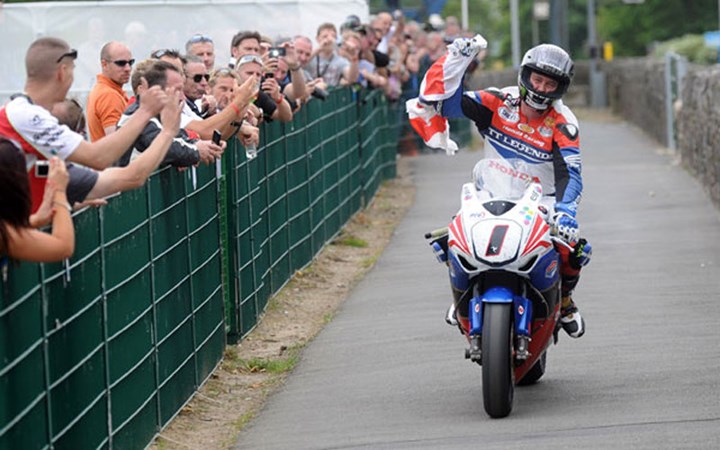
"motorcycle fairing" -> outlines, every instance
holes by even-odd
[[[548,289],[558,282],[559,278],[559,260],[558,253],[553,250],[542,256],[535,264],[529,275],[530,277],[531,284],[540,291],[544,291]]]
[[[469,336],[482,336],[483,312],[483,305],[486,303],[512,303],[514,312],[514,322],[515,334],[519,336],[530,336],[533,311],[532,306],[532,301],[520,295],[514,295],[512,291],[506,287],[494,286],[485,291],[481,297],[476,296],[471,299],[469,303]]]

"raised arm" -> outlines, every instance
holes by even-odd
[[[66,192],[68,181],[68,174],[64,162],[57,157],[53,157],[50,161],[50,170],[47,183],[52,184],[53,189],[46,191],[52,195],[52,233],[50,234],[30,228],[8,228],[9,239],[7,253],[13,259],[36,262],[51,262],[60,261],[73,255],[75,244],[75,238],[70,206],[67,199]]]
[[[185,128],[197,132],[203,140],[208,140],[212,139],[212,134],[215,129],[221,130],[223,139],[231,137],[236,131],[236,127],[232,125],[233,122],[241,120],[251,100],[257,93],[255,79],[250,78],[241,84],[235,93],[229,105],[220,112],[204,120],[196,120],[189,122]]]
[[[105,169],[121,158],[124,153],[130,148],[144,129],[147,123],[161,111],[167,102],[167,95],[158,85],[149,88],[143,93],[139,108],[121,128],[112,134],[92,143],[83,140],[68,158],[70,160],[98,170]],[[146,85],[144,78],[142,82]]]

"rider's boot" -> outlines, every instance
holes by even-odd
[[[571,296],[567,295],[562,297],[561,314],[560,322],[563,329],[571,338],[580,338],[585,332],[585,324],[581,315]]]
[[[585,331],[585,322],[573,300],[571,295],[579,280],[581,268],[589,263],[592,253],[592,247],[585,239],[581,239],[576,245],[572,252],[561,252],[561,295],[562,299],[561,308],[561,317],[560,322],[562,327],[569,336],[575,338],[581,337]]]

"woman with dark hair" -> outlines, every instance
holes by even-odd
[[[75,241],[71,210],[66,195],[68,176],[64,162],[54,156],[49,162],[49,169],[47,174],[49,189],[46,189],[46,195],[51,195],[51,212],[52,234],[33,229],[30,223],[31,199],[27,168],[24,153],[10,141],[0,138],[0,190],[2,197],[0,204],[0,256],[7,256],[13,259],[37,262],[48,262],[59,261],[70,257],[74,251]]]

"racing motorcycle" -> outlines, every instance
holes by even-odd
[[[426,234],[439,261],[449,267],[452,288],[456,291],[455,314],[460,331],[467,339],[466,359],[481,365],[484,409],[493,418],[506,417],[513,408],[514,386],[534,383],[543,376],[546,366],[546,353],[551,343],[557,342],[561,300],[560,295],[559,256],[554,245],[568,245],[552,234],[553,228],[547,221],[552,198],[543,199],[541,183],[527,174],[525,163],[519,160],[486,159],[480,161],[473,170],[473,182],[462,185],[461,208],[448,227]]]

